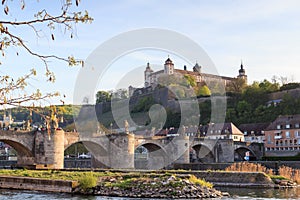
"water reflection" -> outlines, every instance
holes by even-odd
[[[229,192],[231,196],[230,198],[226,198],[225,200],[237,199],[250,200],[256,199],[263,200],[289,199],[300,199],[300,187],[296,188],[288,189],[255,189],[233,188],[217,188],[218,190]],[[39,199],[48,200],[130,200],[128,199],[135,200],[139,199],[126,198],[108,197],[95,196],[73,195],[62,193],[45,193],[29,191],[12,190],[8,190],[0,189],[0,199],[3,200],[19,199],[26,200],[28,199],[33,200],[41,200]],[[150,200],[155,200],[153,199],[147,199]]]
[[[231,199],[239,199],[242,197],[246,197],[250,199],[262,198],[263,199],[300,199],[300,187],[296,187],[298,188],[282,189],[255,189],[235,188],[216,188],[219,189],[219,190],[229,192],[231,196]]]

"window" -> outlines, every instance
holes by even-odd
[[[247,131],[244,131],[244,135],[247,135]]]
[[[267,139],[267,143],[270,144],[271,144],[271,135],[268,135]]]
[[[288,131],[286,131],[286,138],[290,138],[290,132]]]
[[[290,128],[290,124],[286,124],[286,128],[289,129]]]
[[[277,125],[277,129],[281,129],[281,125]]]
[[[295,137],[300,137],[300,135],[299,131],[295,131],[294,134]]]
[[[295,128],[299,128],[299,123],[297,123],[296,125],[295,123]]]

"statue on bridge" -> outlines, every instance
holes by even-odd
[[[56,116],[56,114],[54,114],[51,118],[51,122],[50,123],[51,129],[57,129],[58,127],[58,120]]]
[[[127,120],[124,120],[124,125],[125,133],[129,133],[129,124]]]

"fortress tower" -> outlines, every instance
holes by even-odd
[[[149,61],[147,64],[146,70],[144,72],[144,78],[145,82],[144,83],[144,87],[146,87],[150,86],[151,80],[150,81],[151,77],[150,76],[153,71],[150,66]]]
[[[171,59],[169,58],[165,61],[164,68],[164,73],[170,75],[174,73],[174,65]]]

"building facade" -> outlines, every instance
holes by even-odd
[[[151,68],[150,63],[147,63],[147,66],[144,72],[144,87],[154,86],[158,84],[159,80],[159,76],[160,77],[164,75],[190,75],[194,77],[197,83],[206,82],[204,83],[215,82],[220,82],[225,86],[227,86],[235,77],[229,77],[210,74],[204,73],[202,72],[202,68],[197,62],[193,67],[193,71],[188,71],[186,65],[182,67],[184,68],[182,69],[175,69],[173,61],[169,58],[165,61],[163,70],[155,71],[154,72]],[[247,76],[244,69],[243,64],[241,64],[241,68],[239,69],[239,73],[237,77],[243,79],[247,82]]]
[[[184,131],[187,136],[203,137],[204,138],[218,140],[226,139],[230,139],[234,141],[235,142],[243,142],[245,141],[244,134],[232,123],[211,123],[207,125],[200,125],[199,127],[195,126],[188,126],[184,127]]]
[[[251,123],[249,124],[242,124],[238,127],[241,132],[244,133],[245,142],[252,143],[264,143],[265,141],[265,131],[267,127],[268,127],[270,123]]]
[[[265,131],[265,151],[267,156],[293,156],[299,153],[300,151],[300,115],[284,115],[286,116],[281,116],[277,117],[277,119],[270,124]]]

